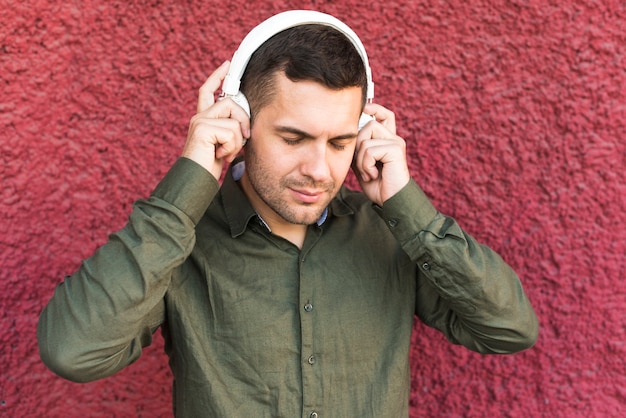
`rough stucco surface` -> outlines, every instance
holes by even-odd
[[[397,112],[399,134],[407,140],[411,172],[440,210],[455,217],[466,230],[499,252],[517,270],[543,324],[536,348],[513,356],[481,356],[447,343],[441,335],[419,323],[415,327],[412,355],[411,416],[434,417],[532,416],[587,417],[625,416],[626,412],[625,257],[626,75],[626,4],[622,1],[541,1],[537,0],[401,1],[370,2],[330,1],[219,2],[214,0],[177,2],[31,1],[7,2],[0,0],[0,218],[0,415],[10,417],[171,416],[170,376],[160,334],[138,362],[112,378],[88,384],[74,384],[53,376],[40,362],[34,334],[38,315],[56,285],[125,222],[134,200],[146,196],[180,153],[195,106],[196,90],[219,63],[229,58],[246,31],[270,15],[289,8],[313,8],[340,16],[360,34],[369,52],[379,101]]]

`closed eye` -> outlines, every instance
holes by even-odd
[[[346,138],[342,139],[338,139],[330,141],[331,146],[337,150],[339,151],[343,150],[351,143],[356,139],[354,138]]]
[[[294,138],[282,137],[283,141],[288,145],[296,145],[302,141],[302,138]]]

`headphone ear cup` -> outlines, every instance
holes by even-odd
[[[362,113],[359,119],[358,125],[358,129],[361,130],[365,125],[371,121],[375,120],[375,117],[371,115],[364,113]]]
[[[250,107],[247,99],[242,92],[238,92],[236,95],[232,96],[228,96],[244,110],[250,119]]]

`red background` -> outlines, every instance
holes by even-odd
[[[626,3],[619,1],[470,0],[466,1],[275,1],[271,2],[183,1],[0,1],[0,226],[0,415],[56,417],[171,416],[170,377],[160,335],[138,362],[112,378],[88,384],[74,384],[53,376],[40,362],[35,335],[38,316],[56,284],[107,239],[107,234],[123,226],[135,199],[146,196],[181,152],[199,88],[206,76],[232,53],[248,29],[276,12],[291,8],[311,8],[334,14],[354,28],[369,51],[378,101],[397,112],[399,134],[407,140],[412,173],[440,210],[455,217],[466,230],[499,252],[517,270],[543,325],[537,347],[513,356],[481,356],[447,343],[440,334],[416,323],[412,356],[412,417],[624,416],[626,409],[625,273],[626,59]]]

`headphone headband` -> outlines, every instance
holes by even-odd
[[[241,79],[252,54],[267,40],[278,33],[290,28],[308,24],[320,24],[329,26],[341,32],[352,42],[362,59],[365,67],[367,80],[367,101],[372,102],[374,95],[374,85],[365,48],[355,32],[342,22],[333,16],[320,12],[305,10],[293,10],[280,13],[269,18],[251,30],[243,40],[232,58],[229,72],[225,78],[222,87],[224,96],[236,96],[239,92]]]

